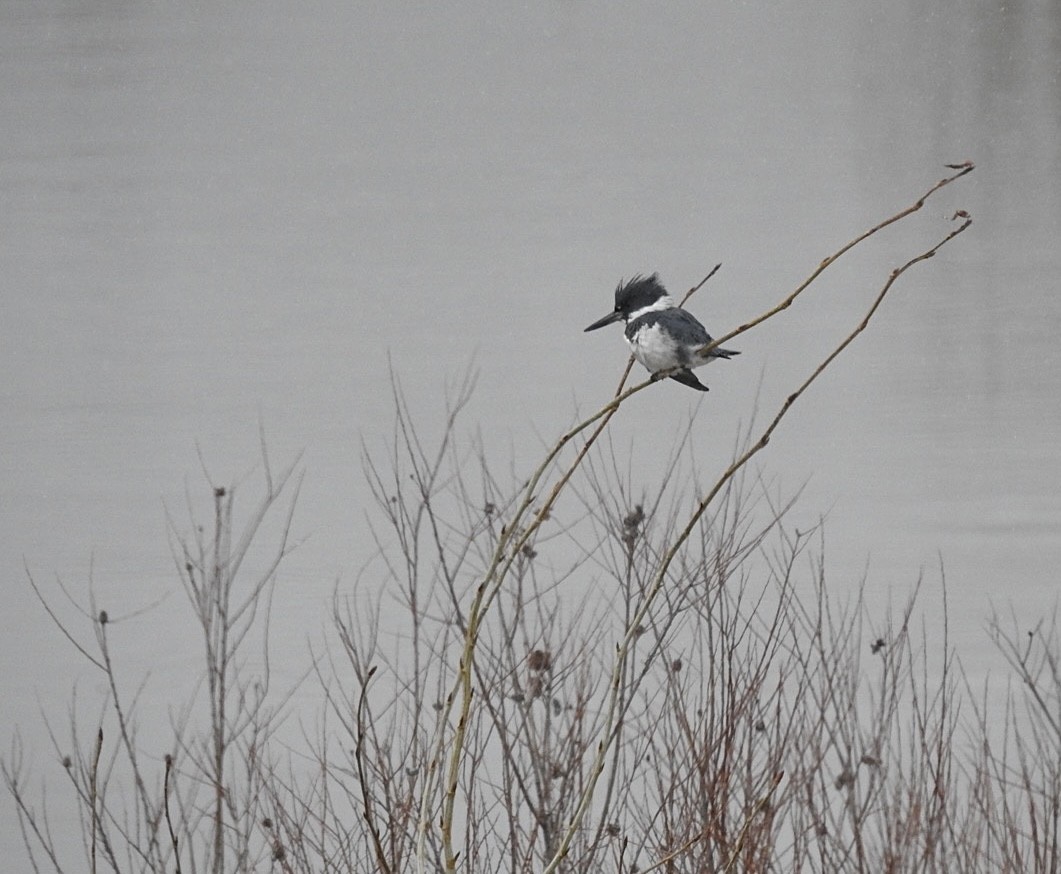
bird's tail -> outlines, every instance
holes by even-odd
[[[703,357],[708,358],[718,357],[720,358],[729,359],[737,355],[741,354],[739,350],[733,350],[716,347],[703,354]]]

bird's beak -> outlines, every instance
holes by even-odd
[[[623,318],[623,314],[618,311],[614,311],[585,328],[584,332],[592,331],[600,328],[620,320]]]

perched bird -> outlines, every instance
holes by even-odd
[[[655,274],[649,277],[635,276],[628,282],[619,284],[615,292],[615,306],[613,311],[584,329],[587,333],[620,320],[626,321],[625,336],[635,358],[655,376],[660,372],[681,367],[669,377],[696,390],[708,391],[691,370],[717,358],[730,358],[740,352],[716,347],[705,353],[699,351],[713,340],[695,316],[676,305]]]

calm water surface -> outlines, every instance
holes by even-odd
[[[185,487],[204,509],[199,457],[219,483],[246,475],[256,460],[259,421],[278,461],[305,449],[306,476],[296,520],[302,543],[282,582],[276,630],[284,658],[298,664],[323,625],[333,585],[351,581],[368,556],[359,440],[382,447],[391,423],[388,356],[428,426],[441,422],[446,391],[473,361],[481,376],[467,419],[520,468],[580,410],[592,409],[612,390],[626,355],[617,331],[583,336],[580,328],[606,311],[619,277],[655,270],[678,292],[722,261],[724,269],[689,306],[718,334],[772,305],[837,245],[912,201],[955,161],[973,159],[979,168],[909,221],[835,266],[796,308],[740,341],[741,359],[713,366],[705,400],[674,384],[641,394],[615,425],[651,492],[660,447],[700,401],[692,445],[702,471],[727,458],[740,424],[767,413],[858,316],[889,270],[947,232],[958,207],[975,216],[971,231],[903,279],[869,331],[807,397],[761,462],[764,475],[788,493],[806,485],[793,522],[807,526],[826,515],[828,578],[841,593],[866,576],[874,596],[901,602],[924,570],[926,623],[940,622],[939,561],[950,593],[952,639],[973,675],[1001,669],[981,630],[993,603],[1030,623],[1056,604],[1061,546],[1061,295],[1061,8],[1055,4],[890,3],[836,2],[766,11],[744,4],[674,4],[649,10],[594,2],[428,7],[266,4],[230,11],[185,4],[8,3],[1,8],[0,253],[6,279],[0,333],[0,552],[5,737],[22,725],[32,760],[50,769],[50,747],[38,742],[39,708],[61,718],[72,681],[96,685],[31,597],[25,568],[54,595],[56,575],[82,598],[91,569],[97,602],[117,616],[173,592],[160,609],[181,614],[163,507],[183,519]],[[191,631],[175,619],[159,639],[158,623],[126,623],[119,645],[132,663],[166,676],[195,663]],[[2,855],[17,841],[12,817],[4,817]]]

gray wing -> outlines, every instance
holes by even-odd
[[[666,319],[667,328],[682,346],[699,347],[711,342],[712,338],[700,322],[691,314],[679,307],[660,311],[647,313],[642,317],[646,325],[652,325],[661,320]]]

